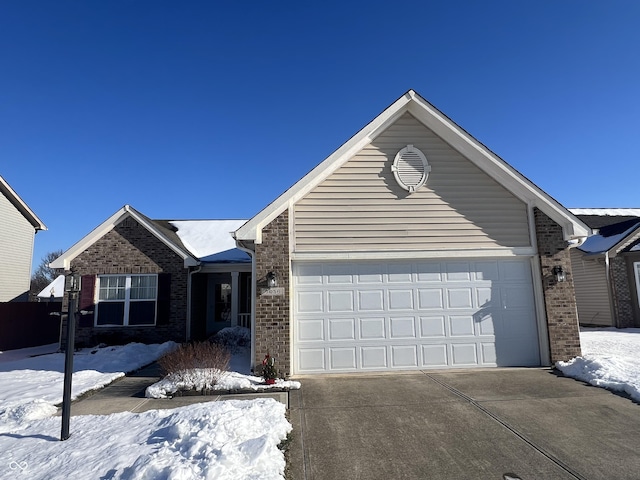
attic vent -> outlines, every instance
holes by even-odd
[[[396,154],[393,164],[391,168],[397,182],[401,187],[410,193],[414,192],[426,183],[431,168],[428,164],[427,160],[423,153],[412,145],[407,145]]]

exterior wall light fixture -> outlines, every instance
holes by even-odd
[[[567,281],[566,280],[566,274],[563,269],[562,266],[558,265],[554,267],[553,268],[552,273],[554,274],[558,283]]]
[[[269,271],[266,276],[267,282],[267,286],[268,288],[272,288],[277,287],[278,284],[277,277],[276,273],[273,271]]]

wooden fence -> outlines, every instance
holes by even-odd
[[[61,313],[62,302],[9,302],[0,304],[0,351],[58,343],[60,330],[60,315],[50,315],[54,312]]]

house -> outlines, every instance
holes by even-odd
[[[81,277],[79,300],[79,317],[76,329],[76,342],[80,345],[89,345],[135,341],[150,343],[170,340],[182,342],[188,339],[205,339],[227,326],[250,326],[250,285],[251,265],[249,256],[237,248],[230,234],[246,220],[152,220],[129,205],[125,205],[49,265],[67,271],[71,270]]]
[[[569,248],[580,245],[592,233],[588,226],[413,91],[407,92],[310,172],[246,223],[211,224],[202,231],[190,222],[153,221],[127,205],[50,265],[82,273],[80,339],[88,342],[115,336],[146,341],[202,339],[223,325],[248,325],[252,331],[252,359],[257,366],[268,352],[276,358],[278,368],[286,374],[369,372],[415,369],[545,365],[581,354]],[[201,252],[191,238],[211,239],[211,247],[232,230],[235,243]]]
[[[65,276],[61,274],[54,279],[36,295],[37,301],[40,302],[44,301],[59,302],[63,301],[65,285]]]
[[[19,301],[27,301],[29,292],[35,235],[38,231],[47,229],[43,223],[2,177],[0,177],[0,302]]]
[[[597,233],[589,238],[579,247],[571,251],[571,258],[579,320],[580,324],[587,326],[640,327],[640,209],[572,209],[570,210]]]

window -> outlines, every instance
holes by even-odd
[[[156,324],[157,275],[104,275],[98,277],[97,282],[98,297],[96,305],[96,312],[95,325],[100,326],[111,326],[115,325],[126,326],[152,325]]]

